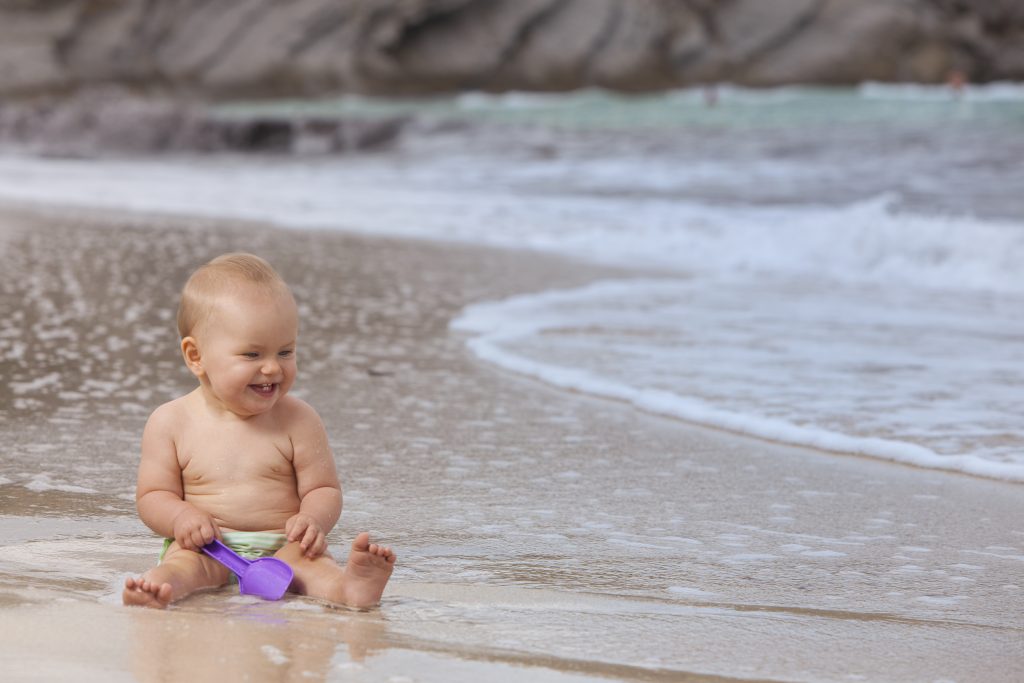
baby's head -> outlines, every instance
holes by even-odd
[[[266,261],[252,254],[232,253],[215,258],[194,272],[183,289],[177,320],[185,362],[209,396],[233,412],[246,415],[258,414],[270,409],[290,389],[296,374],[295,351],[298,323],[295,301],[286,283]]]
[[[223,298],[241,294],[261,294],[268,297],[281,296],[292,297],[289,287],[269,263],[256,255],[242,252],[236,252],[218,256],[196,270],[187,281],[182,291],[177,316],[177,325],[181,339],[194,335],[198,327],[205,323]]]

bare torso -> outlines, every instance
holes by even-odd
[[[294,465],[292,439],[285,426],[289,424],[288,411],[293,408],[290,397],[286,397],[270,412],[243,420],[235,417],[213,417],[205,409],[200,395],[193,393],[174,402],[182,417],[174,440],[182,479],[185,500],[212,515],[223,531],[283,531],[286,521],[299,511],[300,502]]]

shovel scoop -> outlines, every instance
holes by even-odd
[[[218,540],[214,540],[201,548],[204,552],[237,575],[241,594],[254,595],[267,600],[278,600],[283,597],[293,579],[293,570],[286,562],[275,558],[263,558],[248,560],[240,556]]]

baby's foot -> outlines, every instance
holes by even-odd
[[[364,608],[378,604],[386,584],[392,572],[397,557],[390,548],[369,542],[369,534],[364,532],[359,534],[353,542],[345,570],[344,597],[343,603],[351,607]]]
[[[141,606],[156,608],[166,608],[172,600],[172,586],[168,583],[158,583],[142,577],[138,578],[128,577],[125,582],[125,586],[122,596],[124,605]]]

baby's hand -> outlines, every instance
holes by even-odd
[[[173,528],[175,539],[182,548],[198,552],[203,546],[220,537],[220,531],[212,516],[190,505],[190,506],[177,515],[173,522]]]
[[[285,530],[288,542],[299,542],[305,556],[309,558],[316,558],[323,554],[327,547],[325,534],[321,526],[311,515],[299,513],[290,518],[286,523]]]

